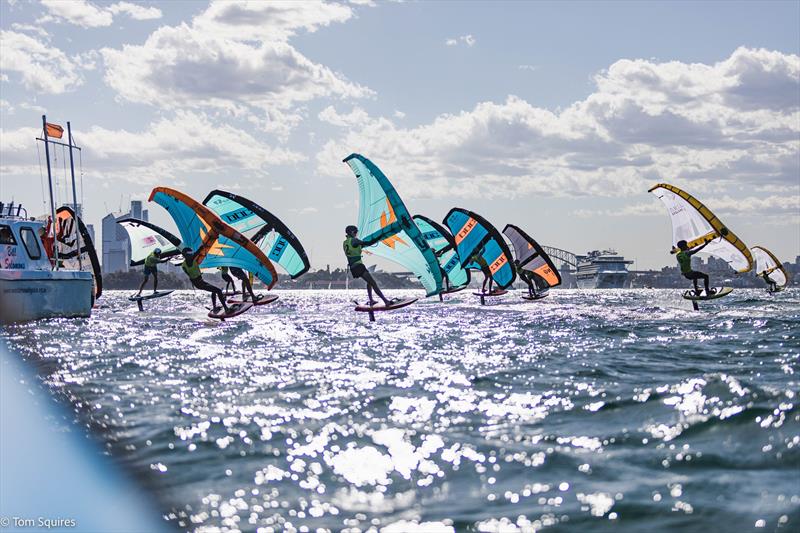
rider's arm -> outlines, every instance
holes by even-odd
[[[691,250],[687,251],[687,255],[693,255],[697,253],[707,246],[708,244],[712,242],[713,239],[708,239],[701,245]]]

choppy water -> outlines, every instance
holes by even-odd
[[[675,290],[556,291],[547,299],[529,304],[514,294],[483,308],[472,295],[460,293],[443,304],[429,300],[370,322],[351,308],[357,291],[281,292],[281,300],[223,324],[205,319],[204,300],[189,291],[149,303],[146,313],[138,313],[122,293],[109,292],[90,320],[53,320],[6,328],[1,334],[12,348],[36,364],[49,389],[76,407],[77,416],[121,461],[142,477],[161,503],[168,522],[183,530],[274,530],[497,531],[572,530],[657,531],[670,530],[703,531],[795,530],[800,522],[800,361],[800,290],[769,296],[765,291],[741,290],[696,314]]]

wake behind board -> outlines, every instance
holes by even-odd
[[[387,305],[377,305],[371,306],[367,304],[356,304],[355,311],[363,312],[386,311],[399,309],[410,305],[418,300],[418,298],[406,298],[391,303]]]
[[[247,303],[251,303],[255,306],[267,305],[276,301],[280,296],[273,294],[269,294],[267,295],[257,295],[255,301],[251,301],[245,302]],[[245,303],[244,301],[240,299],[229,299],[228,302],[230,304],[238,304]]]
[[[213,309],[208,313],[208,317],[211,318],[223,320],[237,316],[247,311],[254,306],[251,302],[246,302],[244,303],[240,303],[232,304],[228,306],[229,311],[226,314],[223,307],[217,307]]]
[[[132,296],[128,298],[131,301],[140,301],[158,298],[171,294],[175,290],[169,290],[167,291],[159,291],[147,294],[140,296]]]
[[[162,297],[171,294],[175,290],[170,290],[166,291],[157,291],[146,295],[140,296],[134,296],[128,297],[129,301],[133,301],[137,303],[139,311],[144,311],[143,304],[141,303],[145,300],[148,300]]]
[[[683,293],[683,298],[689,300],[696,301],[700,301],[711,300],[724,297],[731,293],[734,289],[730,287],[716,287],[716,292],[711,295],[706,295],[704,290],[699,295],[693,290],[688,290]]]
[[[522,298],[526,300],[533,301],[539,300],[544,298],[548,296],[549,295],[549,291],[546,291],[531,295],[527,294],[522,295]]]

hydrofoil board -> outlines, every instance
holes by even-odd
[[[482,292],[473,292],[473,295],[481,297],[491,297],[500,296],[505,294],[509,291],[502,289],[498,290],[486,293]]]
[[[373,305],[356,303],[355,311],[364,312],[387,311],[399,309],[410,305],[418,300],[418,298],[407,298],[391,302],[387,305]]]
[[[130,296],[128,299],[135,302],[153,299],[162,297],[171,294],[175,290],[170,290],[166,291],[159,291],[139,296]]]
[[[549,291],[544,291],[533,295],[527,294],[522,295],[522,298],[526,300],[533,301],[542,299],[548,296],[549,295]]]
[[[694,290],[688,290],[683,293],[683,298],[688,300],[697,301],[711,300],[721,298],[730,294],[734,289],[730,287],[716,287],[715,289],[716,293],[709,295],[707,295],[704,290],[698,295]]]
[[[245,302],[247,303],[251,303],[255,306],[267,305],[276,301],[280,296],[273,294],[269,294],[267,295],[256,295],[256,300]],[[245,303],[242,299],[231,299],[227,301],[230,304],[238,304]]]
[[[215,307],[208,313],[208,317],[211,318],[223,320],[237,316],[247,311],[254,306],[251,302],[245,302],[243,303],[236,303],[228,305],[228,312],[226,313],[222,307]]]

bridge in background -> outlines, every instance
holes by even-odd
[[[557,259],[572,266],[573,268],[577,268],[578,256],[568,251],[558,248],[547,246],[542,246],[545,252],[553,259]]]

